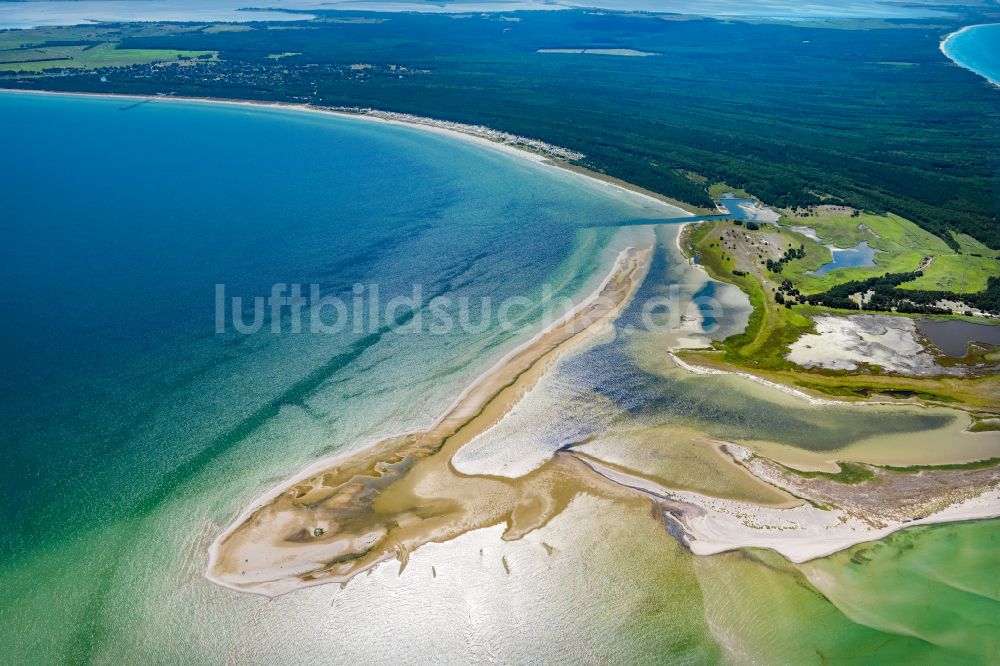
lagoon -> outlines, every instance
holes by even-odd
[[[267,9],[248,9],[245,2],[230,0],[81,0],[70,2],[59,0],[41,0],[29,2],[0,2],[0,29],[23,29],[46,26],[56,26],[111,22],[155,21],[226,22],[274,21],[306,20],[314,17],[310,14]],[[298,9],[305,5],[291,3],[287,8]]]
[[[945,354],[954,357],[962,357],[968,353],[968,347],[971,342],[978,342],[993,345],[1000,345],[1000,326],[996,325],[961,320],[925,319],[917,322],[917,329]]]
[[[343,0],[332,2],[321,0],[277,0],[256,4],[239,0],[75,0],[33,0],[29,2],[0,2],[0,29],[21,29],[42,26],[71,25],[104,22],[159,21],[183,21],[198,22],[217,21],[234,22],[307,20],[313,18],[311,11],[443,12],[504,12],[599,7],[613,10],[662,12],[712,16],[768,17],[791,20],[814,17],[833,18],[890,18],[939,16],[945,13],[933,3],[848,2],[817,2],[805,4],[789,0],[757,0],[750,2],[734,2],[730,0],[686,0],[670,2],[663,0],[606,0],[597,3],[581,0],[550,2],[543,0],[512,0],[502,1],[462,0],[446,3],[424,3],[413,0]]]

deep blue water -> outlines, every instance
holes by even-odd
[[[944,42],[943,49],[948,56],[958,64],[982,76],[996,85],[1000,86],[1000,24],[989,24],[970,27],[953,34]]]

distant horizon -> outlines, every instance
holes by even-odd
[[[412,0],[344,0],[340,2],[324,2],[320,0],[271,0],[261,3],[244,0],[212,0],[208,2],[180,0],[35,0],[28,2],[17,0],[0,0],[0,29],[18,29],[111,22],[165,22],[214,21],[237,22],[310,20],[316,16],[302,12],[317,11],[453,13],[468,12],[479,13],[576,9],[598,9],[612,11],[634,11],[720,18],[772,19],[776,20],[941,18],[954,16],[933,2],[894,3],[886,1],[841,3],[825,0],[803,6],[793,0],[750,0],[743,2],[728,0],[532,0],[459,0],[455,2],[427,3]]]

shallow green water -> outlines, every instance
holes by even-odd
[[[957,661],[996,662],[1000,657],[1000,531],[997,520],[959,524],[916,528],[902,532],[876,543],[861,545],[830,557],[800,566],[810,581],[851,620],[884,632],[915,637],[923,649],[913,651],[930,659],[946,658]]]

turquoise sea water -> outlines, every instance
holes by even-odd
[[[943,49],[946,55],[960,65],[980,75],[996,85],[1000,86],[1000,24],[988,24],[969,27],[951,35],[943,42]]]
[[[809,662],[822,651],[860,660],[876,649],[929,661],[952,655],[960,627],[943,639],[913,637],[916,617],[854,614],[849,586],[837,588],[849,615],[805,585],[792,566],[745,557],[691,558],[643,508],[637,515],[586,497],[540,536],[508,544],[490,529],[416,551],[403,575],[391,563],[347,585],[312,588],[271,600],[222,589],[203,579],[207,547],[246,502],[317,458],[432,421],[468,382],[541,325],[541,300],[592,292],[621,248],[650,234],[648,228],[619,226],[627,220],[663,218],[664,210],[578,177],[461,141],[408,128],[293,111],[162,101],[131,107],[116,99],[2,94],[0,98],[1,277],[6,288],[0,332],[0,438],[5,464],[0,471],[0,652],[5,663],[98,662],[202,663],[331,660],[470,662],[503,655],[506,661],[588,660],[598,654],[632,663],[664,658],[716,660],[741,643],[762,659]],[[841,447],[876,426],[905,432],[939,426],[951,417],[910,412],[851,420],[782,405],[714,380],[696,384],[637,370],[629,357],[634,313],[622,318],[620,344],[604,344],[567,361],[559,377],[571,377],[595,422],[580,427],[678,422],[723,436],[775,437],[796,446]],[[255,334],[215,333],[216,284],[235,297],[267,296],[275,283],[318,284],[324,293],[349,298],[355,284],[378,284],[383,302],[421,284],[424,297],[526,297],[510,330],[494,325],[436,335],[404,332],[401,320],[358,332],[292,333],[288,310]],[[930,550],[940,576],[967,562],[975,572],[950,586],[987,632],[998,615],[988,573],[995,568],[996,522],[927,533],[923,541],[947,536],[949,547]],[[646,291],[654,293],[685,272],[666,235]],[[823,570],[835,578],[854,564],[830,560]],[[893,572],[893,541],[881,551],[889,582]],[[980,555],[962,561],[965,541]],[[929,603],[916,587],[908,598]]]

